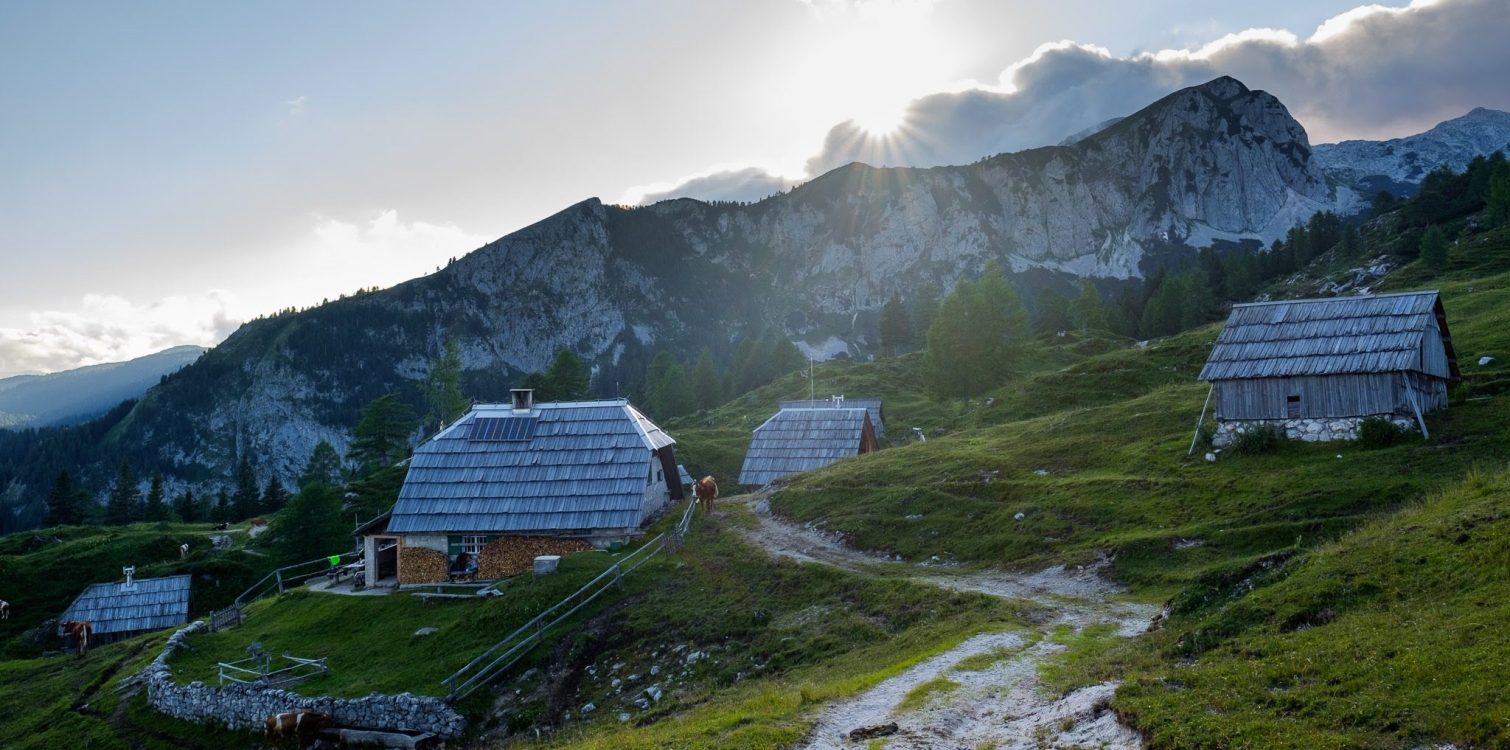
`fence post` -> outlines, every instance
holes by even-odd
[[[284,594],[284,587],[282,573],[281,575],[281,570],[276,571],[277,587],[280,595]]]

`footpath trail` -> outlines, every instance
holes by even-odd
[[[1027,575],[1004,572],[961,571],[950,567],[909,565],[849,548],[824,532],[779,518],[770,512],[768,494],[759,493],[729,499],[749,506],[759,523],[738,528],[749,541],[774,556],[837,567],[861,574],[902,577],[950,589],[1032,602],[1054,614],[1036,625],[1041,632],[984,632],[920,663],[853,698],[826,707],[803,747],[814,750],[864,747],[867,741],[848,739],[852,730],[895,723],[898,731],[887,737],[885,747],[894,750],[994,747],[1001,750],[1053,747],[1142,748],[1138,735],[1118,722],[1108,706],[1118,683],[1109,682],[1082,688],[1060,697],[1039,683],[1038,666],[1066,648],[1045,636],[1066,630],[1077,632],[1091,626],[1113,626],[1123,638],[1144,632],[1157,610],[1151,606],[1111,598],[1122,592],[1092,569],[1069,571],[1060,566]],[[903,707],[904,697],[928,683],[928,697]]]

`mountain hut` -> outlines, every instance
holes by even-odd
[[[64,635],[61,628],[63,622],[89,622],[92,630],[90,645],[101,645],[147,632],[181,625],[188,622],[191,576],[183,575],[135,580],[133,567],[125,569],[126,581],[118,583],[96,583],[87,587],[59,617],[59,635]]]
[[[1441,298],[1436,291],[1236,304],[1199,378],[1212,384],[1211,400],[1218,428],[1212,444],[1218,448],[1229,444],[1251,425],[1272,424],[1282,427],[1289,437],[1309,441],[1354,439],[1363,419],[1377,416],[1426,431],[1424,413],[1448,407],[1447,384],[1461,377]]]
[[[875,451],[879,446],[867,408],[826,406],[819,402],[818,407],[783,408],[755,430],[741,470],[739,481],[740,485],[765,485],[783,476],[826,466],[841,459]]]
[[[863,408],[867,410],[878,443],[884,443],[885,437],[884,411],[881,399],[849,399],[842,395],[835,395],[824,401],[814,401],[804,400],[780,402],[779,408],[783,409],[792,408],[819,408],[823,407],[844,408]]]
[[[493,579],[528,571],[536,555],[560,555],[596,548],[608,548],[630,541],[684,494],[675,463],[674,440],[624,399],[582,402],[534,403],[531,390],[514,390],[511,404],[482,404],[415,450],[397,502],[388,518],[375,519],[362,529],[368,586],[377,585],[386,577],[385,562],[391,553],[393,575],[400,584],[441,582],[458,577]]]

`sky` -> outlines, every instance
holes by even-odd
[[[636,3],[565,0],[557,2],[0,3],[0,377],[126,359],[180,344],[214,345],[250,317],[412,278],[590,196],[627,204],[685,195],[709,199],[756,199],[856,159],[883,166],[966,163],[990,154],[1049,144],[1111,117],[1128,114],[1170,91],[1227,74],[1279,96],[1317,142],[1410,135],[1479,106],[1510,110],[1510,1],[1441,0],[1361,6],[1354,0],[1057,0],[1053,3],[973,0],[658,0]]]

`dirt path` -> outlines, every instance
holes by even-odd
[[[861,747],[863,743],[847,739],[850,730],[896,722],[899,731],[886,740],[886,748],[971,748],[986,745],[1001,749],[1072,746],[1141,749],[1139,736],[1119,723],[1107,707],[1118,684],[1106,683],[1080,689],[1060,698],[1042,687],[1037,677],[1039,665],[1065,647],[1046,638],[1013,633],[982,633],[885,681],[858,697],[826,707],[805,747],[814,750]],[[739,529],[751,542],[775,556],[834,566],[859,573],[901,576],[950,589],[1032,601],[1055,614],[1038,625],[1045,635],[1066,627],[1075,633],[1090,625],[1111,624],[1124,638],[1143,632],[1157,610],[1151,606],[1110,599],[1121,590],[1098,575],[1095,567],[1071,571],[1059,566],[1032,574],[965,572],[943,566],[914,566],[848,548],[826,533],[773,516],[765,494],[737,497],[752,509],[759,524]],[[937,688],[904,709],[903,699],[926,682]]]

